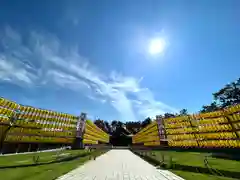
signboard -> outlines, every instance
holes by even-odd
[[[85,126],[86,117],[86,113],[81,113],[81,114],[78,119],[76,127],[76,137],[82,137],[84,132]]]
[[[163,119],[161,116],[156,116],[156,119],[158,127],[158,133],[160,140],[161,141],[165,141],[166,140],[166,136],[164,128]]]

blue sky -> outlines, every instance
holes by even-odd
[[[174,112],[186,107],[191,113],[199,110],[203,104],[209,104],[212,100],[212,94],[223,86],[239,77],[239,69],[240,63],[239,50],[240,44],[239,1],[208,0],[196,1],[178,1],[124,0],[120,1],[112,0],[98,0],[64,1],[60,0],[46,1],[12,1],[1,1],[0,16],[0,95],[23,104],[70,113],[78,115],[82,112],[87,112],[90,118],[99,117],[106,120],[118,119],[123,121],[134,120],[142,120],[148,116],[153,116],[167,112]],[[167,45],[163,53],[156,55],[148,54],[149,41],[155,38],[163,38]]]

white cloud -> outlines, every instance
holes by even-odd
[[[27,84],[49,85],[53,84],[56,86],[67,89],[80,92],[87,96],[90,99],[99,101],[103,103],[109,103],[118,111],[121,116],[121,119],[130,120],[138,120],[138,118],[143,118],[147,116],[153,116],[163,112],[176,111],[176,109],[170,107],[161,102],[157,101],[150,90],[146,88],[143,88],[139,85],[143,77],[139,78],[125,76],[113,71],[109,76],[99,72],[84,58],[79,54],[77,48],[70,49],[63,46],[59,40],[49,35],[44,35],[34,32],[31,33],[29,40],[29,44],[25,45],[22,41],[22,37],[8,26],[3,33],[4,40],[0,45],[4,48],[5,51],[0,52],[0,79],[10,81],[14,83],[21,81]],[[129,94],[134,95],[135,98],[129,98]],[[9,55],[9,51],[14,52]],[[9,39],[10,43],[6,40]]]
[[[51,78],[53,82],[61,87],[65,88],[69,88],[69,87],[73,89],[74,90],[78,90],[83,88],[87,88],[89,89],[91,88],[86,82],[79,79],[71,75],[60,71],[54,70],[50,70],[47,72],[47,76]]]
[[[25,69],[16,65],[12,62],[10,57],[8,58],[4,57],[6,56],[1,55],[0,58],[0,79],[4,80],[5,81],[15,81],[19,83],[19,81],[29,84],[31,84],[34,77],[34,76]]]
[[[106,104],[106,99],[102,99],[93,95],[90,94],[86,96],[88,97],[88,98],[95,101],[98,101],[104,104],[105,102]]]

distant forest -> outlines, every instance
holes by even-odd
[[[213,93],[213,102],[207,105],[203,105],[199,112],[201,113],[206,112],[210,112],[222,109],[227,107],[231,105],[234,105],[240,103],[240,78],[237,79],[237,80],[231,83],[227,84],[217,92]],[[152,122],[151,118],[147,117],[145,120],[141,121],[136,121],[122,122],[117,120],[113,120],[110,124],[108,121],[98,119],[93,122],[100,128],[114,137],[125,136],[123,135],[128,136],[136,133],[143,128]],[[188,114],[188,110],[184,108],[178,113],[174,114],[170,113],[166,113],[162,115],[163,118],[174,117]]]

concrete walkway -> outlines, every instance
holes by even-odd
[[[57,180],[183,180],[183,179],[168,171],[164,170],[160,170],[150,164],[128,150],[111,150],[106,153],[95,159],[90,161],[76,169],[58,178]]]

